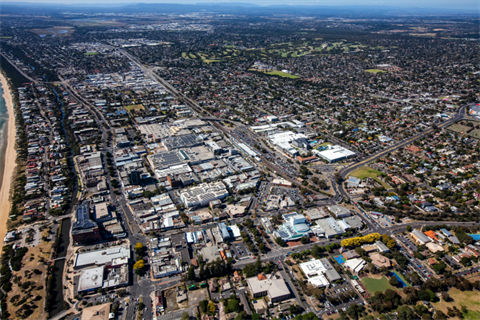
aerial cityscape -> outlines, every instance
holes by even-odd
[[[64,2],[0,2],[0,231],[2,244],[0,278],[0,319],[65,320],[340,320],[480,319],[480,10],[476,1],[393,1],[389,5],[368,1],[272,2],[180,1],[176,3]]]

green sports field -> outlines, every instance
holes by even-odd
[[[395,288],[390,285],[387,278],[384,276],[380,279],[375,279],[367,277],[361,279],[361,280],[363,284],[372,295],[376,292],[379,291],[384,292],[388,289],[396,290],[395,289]]]

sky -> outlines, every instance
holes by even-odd
[[[434,8],[441,8],[464,9],[480,10],[480,0],[416,0],[136,0],[132,1],[118,0],[21,0],[21,2],[47,3],[70,4],[84,4],[88,3],[105,4],[113,4],[117,5],[121,4],[144,3],[176,3],[180,4],[203,3],[249,3],[259,5],[310,5],[333,6],[355,5],[360,6],[364,5],[369,6],[384,6],[410,8],[423,8],[427,7]],[[8,0],[4,2],[16,2]]]

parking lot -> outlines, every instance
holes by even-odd
[[[188,298],[188,303],[191,305],[198,305],[200,301],[204,300],[208,298],[208,295],[207,288],[202,288],[204,289],[199,289],[190,291],[189,290],[187,294]]]
[[[416,244],[411,241],[411,240],[407,238],[402,235],[396,235],[397,239],[404,245],[412,252],[414,252],[418,251],[418,248]]]
[[[248,258],[250,253],[249,252],[247,246],[242,242],[236,242],[232,244],[230,249],[234,252],[234,256],[236,257],[236,260],[240,260]]]
[[[286,187],[276,186],[271,189],[271,194],[273,195],[286,196],[290,197],[293,201],[297,201],[298,200],[302,205],[304,202],[304,198],[300,195],[300,191],[298,189],[294,188]]]

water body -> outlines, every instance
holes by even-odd
[[[1,188],[3,180],[5,160],[5,155],[8,136],[7,138],[8,129],[7,131],[8,117],[7,108],[3,96],[4,92],[1,82],[0,85],[0,188]]]
[[[63,311],[64,306],[63,304],[64,300],[63,291],[63,281],[66,281],[63,274],[65,263],[65,259],[55,261],[53,275],[55,280],[55,284],[53,290],[54,302],[52,310],[49,317],[51,317]],[[63,219],[62,224],[62,228],[60,232],[60,244],[57,253],[57,258],[65,258],[69,244],[69,237],[71,225],[71,221],[68,217],[68,219]]]

